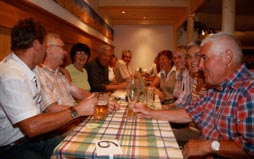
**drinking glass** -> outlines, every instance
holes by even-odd
[[[154,103],[155,97],[154,88],[150,87],[148,87],[146,91],[146,93],[147,105],[152,108],[154,108]]]
[[[98,99],[96,107],[96,110],[94,116],[95,119],[103,119],[107,116],[108,112],[108,93],[103,92],[99,92],[97,93],[96,94],[96,95]]]
[[[126,91],[128,100],[128,111],[127,116],[131,118],[135,118],[137,113],[133,112],[133,108],[139,97],[140,91],[140,83],[138,79],[131,78],[127,80],[127,87]]]

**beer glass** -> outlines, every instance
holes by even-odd
[[[94,117],[96,119],[103,119],[107,116],[108,112],[108,93],[103,92],[99,92],[96,94],[98,99],[96,107],[96,109]]]
[[[126,93],[128,100],[128,111],[127,116],[131,118],[135,118],[137,113],[133,112],[133,108],[139,97],[140,91],[140,83],[138,79],[131,78],[127,80],[127,86]]]

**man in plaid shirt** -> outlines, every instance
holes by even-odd
[[[198,99],[190,105],[178,110],[153,110],[141,104],[136,104],[134,111],[138,112],[140,117],[151,118],[159,120],[167,120],[172,122],[181,123],[195,122],[200,128],[202,132],[202,136],[200,140],[191,140],[184,146],[183,153],[184,158],[187,158],[195,156],[211,157],[240,158],[254,158],[254,84],[253,79],[254,75],[250,72],[242,61],[243,57],[239,42],[232,34],[222,32],[211,36],[202,41],[201,48],[201,59],[199,63],[199,69],[204,71],[205,78],[205,82],[213,86],[206,94]]]

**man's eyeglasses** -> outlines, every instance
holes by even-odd
[[[193,56],[189,54],[186,55],[186,59],[190,59],[194,58],[199,59],[201,56],[202,55],[198,52],[194,53],[194,56]]]
[[[52,46],[59,47],[63,49],[65,48],[63,48],[64,46],[52,44],[51,44],[47,46]]]

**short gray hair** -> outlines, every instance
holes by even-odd
[[[56,39],[61,39],[60,35],[55,33],[48,33],[46,37],[46,41],[47,45],[50,45],[51,43],[51,45],[56,43]]]
[[[233,34],[226,32],[220,32],[215,34],[214,34],[208,37],[202,41],[201,46],[201,47],[208,43],[210,43],[212,44],[211,48],[216,55],[221,54],[219,53],[224,52],[227,50],[231,50],[231,51],[233,54],[233,60],[236,64],[240,64],[239,65],[243,63],[243,55],[240,42]]]
[[[113,49],[109,46],[107,45],[103,45],[99,47],[98,51],[100,54],[104,54],[106,50],[110,50]]]
[[[173,56],[176,52],[181,52],[182,50],[185,54],[186,57],[187,51],[186,46],[184,45],[179,45],[173,52]]]
[[[196,46],[200,47],[201,41],[200,40],[196,40],[196,41],[188,43],[186,47],[186,49],[187,51],[194,46]]]
[[[122,53],[122,58],[124,55],[125,57],[128,52],[131,56],[132,54],[133,53],[129,50],[123,50]]]

